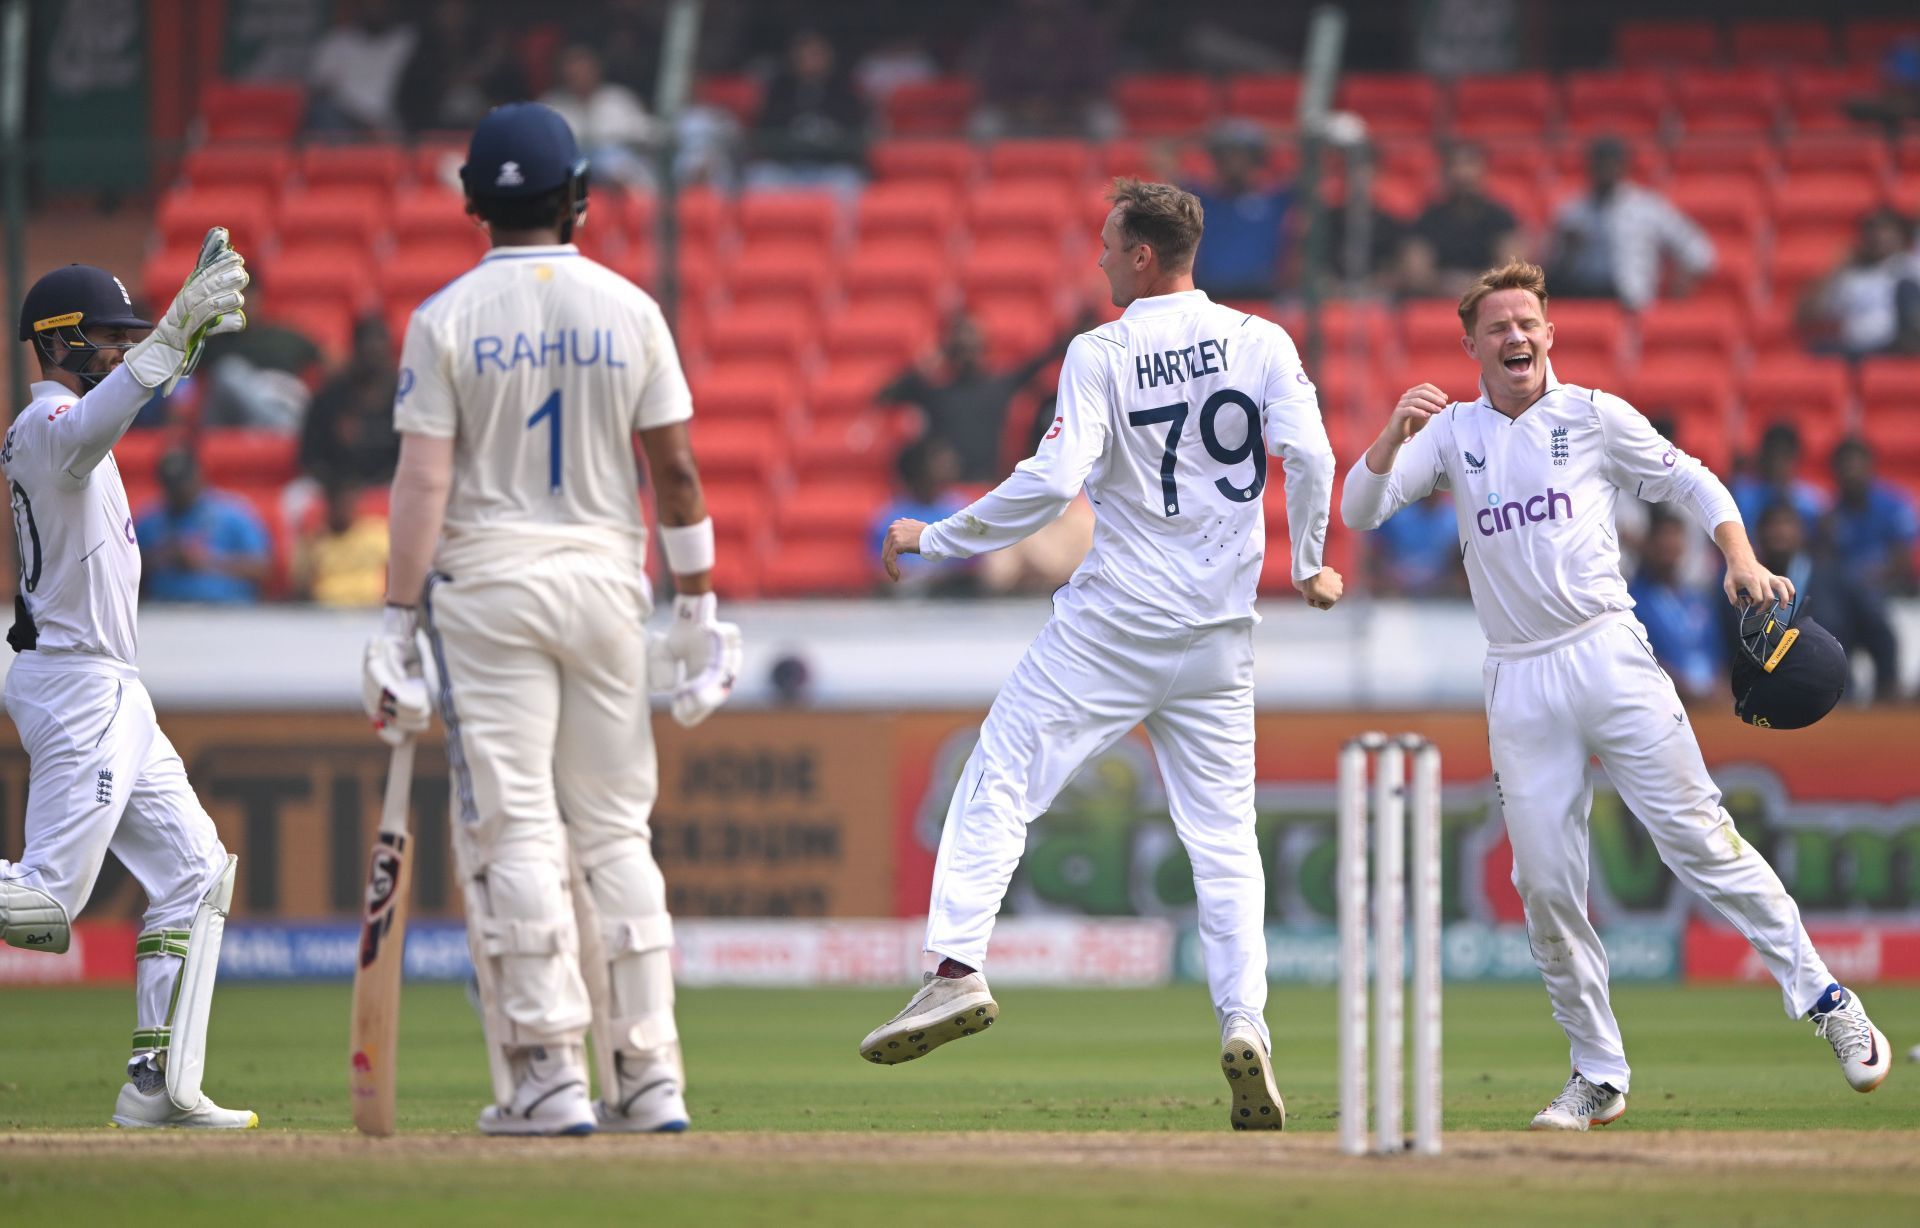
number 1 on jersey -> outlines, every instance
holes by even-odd
[[[550,448],[549,481],[550,493],[559,493],[562,488],[562,432],[561,393],[557,388],[527,420],[527,428],[532,431],[543,419],[549,423]]]

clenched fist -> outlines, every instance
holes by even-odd
[[[1296,581],[1295,585],[1310,606],[1323,610],[1331,609],[1340,599],[1343,594],[1344,584],[1342,575],[1330,567],[1324,567],[1321,571],[1303,580]]]

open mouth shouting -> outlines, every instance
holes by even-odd
[[[1527,349],[1508,354],[1503,360],[1503,364],[1506,370],[1518,376],[1530,375],[1534,368],[1535,358],[1531,349]]]

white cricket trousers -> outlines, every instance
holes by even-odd
[[[666,891],[651,857],[649,818],[658,788],[646,679],[648,592],[634,563],[575,548],[535,558],[509,575],[432,577],[424,604],[441,676],[440,704],[454,780],[454,845],[460,874],[481,884],[468,903],[483,902],[487,916],[468,915],[478,961],[484,947],[497,957],[499,1009],[512,1032],[500,1042],[518,1046],[578,1043],[593,1014],[582,973],[569,856],[585,866],[614,855],[628,863],[627,908],[664,920]]]
[[[1027,830],[1082,766],[1144,721],[1163,779],[1173,823],[1190,857],[1198,901],[1199,928],[1211,994],[1221,1023],[1233,1012],[1248,1015],[1265,1031],[1263,1012],[1267,996],[1264,875],[1255,831],[1253,659],[1251,628],[1246,622],[1145,636],[1110,622],[1071,588],[997,695],[951,799],[934,872],[925,949],[984,969],[993,923],[1025,845]]]
[[[1781,987],[1786,1013],[1796,1019],[1812,1006],[1833,979],[1808,938],[1796,905],[1767,861],[1738,834],[1705,765],[1676,689],[1655,660],[1637,619],[1621,614],[1572,642],[1534,656],[1491,653],[1484,672],[1492,764],[1513,851],[1513,882],[1523,903],[1532,953],[1544,977],[1554,1016],[1570,1038],[1572,1067],[1590,1080],[1627,1091],[1631,1074],[1609,998],[1607,956],[1588,915],[1590,756],[1597,756],[1626,805],[1649,832],[1664,863],[1688,889],[1715,907],[1751,943]]]
[[[135,669],[105,656],[29,651],[16,655],[5,681],[5,703],[29,759],[29,792],[24,821],[25,847],[18,862],[0,861],[0,876],[36,887],[53,897],[73,920],[87,903],[109,850],[128,869],[148,898],[142,933],[188,930],[202,896],[226,867],[227,855],[212,821],[193,792],[176,750],[159,727],[151,700]],[[157,951],[140,957],[136,966],[136,1035],[167,1025],[174,985],[183,962],[180,956]]]

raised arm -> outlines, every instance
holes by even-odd
[[[933,560],[969,557],[1015,544],[1058,519],[1081,490],[1092,467],[1106,446],[1108,406],[1111,394],[1109,368],[1097,349],[1101,343],[1084,334],[1068,347],[1056,404],[1057,420],[1034,453],[994,489],[954,515],[931,525],[903,520],[890,527],[883,549],[883,561],[891,577],[898,579],[897,554],[918,552]]]
[[[1430,383],[1406,390],[1381,433],[1350,471],[1342,491],[1342,518],[1347,527],[1364,530],[1377,528],[1401,508],[1447,485],[1440,454],[1439,431],[1427,429],[1432,420],[1447,408],[1446,394]]]

